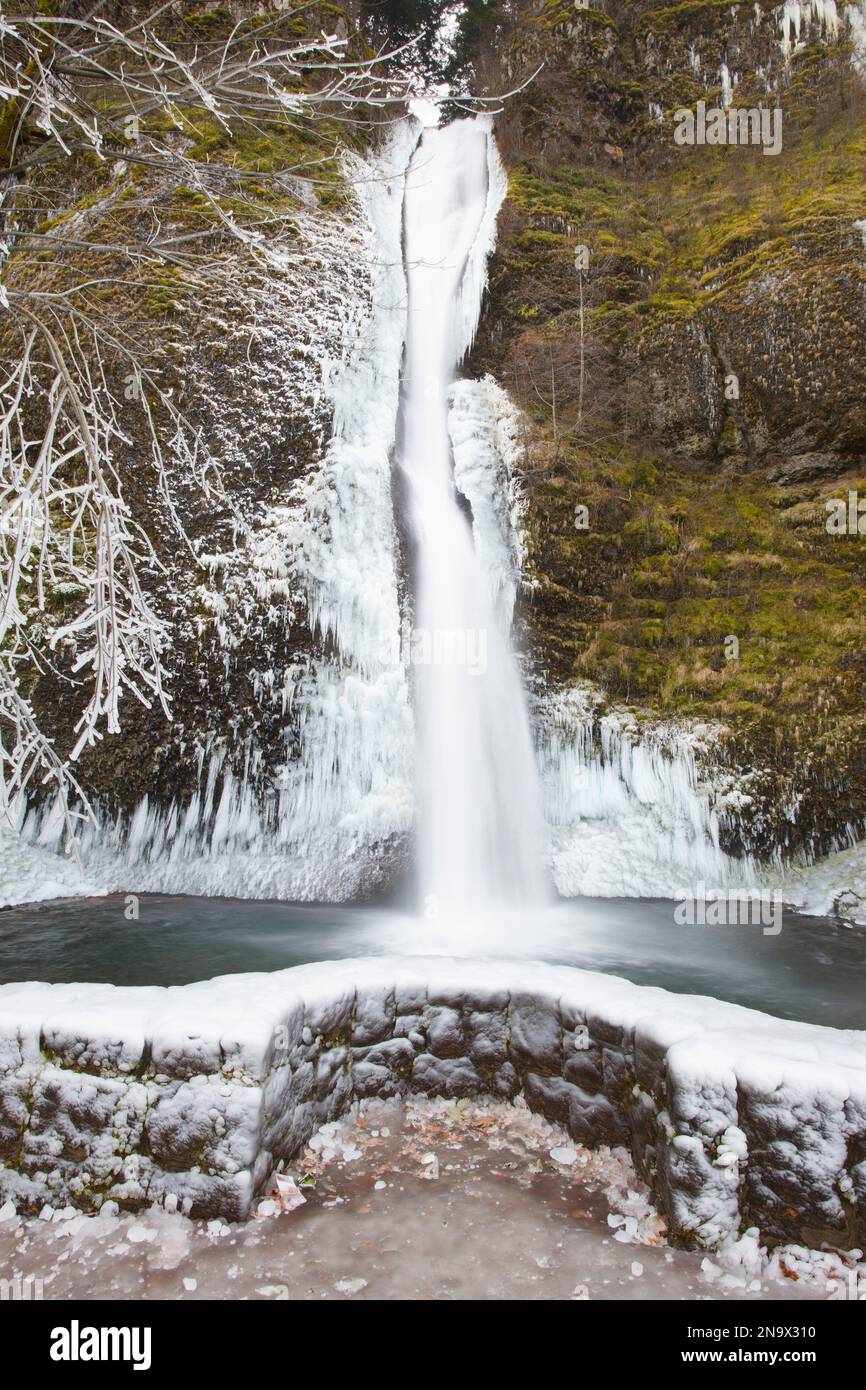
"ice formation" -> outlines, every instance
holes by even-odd
[[[805,47],[806,43],[818,39],[833,41],[846,31],[851,44],[851,61],[857,72],[866,73],[866,0],[852,0],[845,4],[837,4],[837,0],[785,0],[778,10],[781,51],[786,62]]]
[[[358,196],[355,211],[340,233],[326,216],[299,221],[308,249],[295,258],[297,313],[282,331],[305,356],[304,383],[290,394],[315,427],[334,417],[330,443],[319,467],[297,485],[285,504],[269,511],[235,553],[202,557],[224,576],[220,588],[201,592],[202,606],[219,630],[227,664],[255,604],[282,608],[287,622],[293,598],[304,601],[313,629],[328,641],[329,656],[301,661],[291,669],[253,673],[254,695],[296,712],[298,744],[275,779],[263,777],[255,745],[242,754],[206,737],[197,749],[198,789],[190,801],[156,806],[145,797],[128,820],[101,815],[81,827],[73,857],[47,876],[67,893],[120,888],[307,898],[345,898],[375,886],[381,841],[407,834],[413,819],[413,731],[407,679],[399,642],[400,618],[390,458],[395,433],[406,311],[400,216],[406,167],[419,134],[415,122],[405,122],[371,161],[354,160],[347,171]],[[61,818],[50,806],[38,815],[19,803],[14,833],[2,832],[0,902],[34,898],[33,879],[44,875],[47,851],[62,855],[66,846]],[[219,446],[234,457],[243,448],[243,432],[262,428],[262,422],[227,420]],[[360,268],[353,287],[343,282],[347,247]],[[339,243],[340,268],[331,273],[332,242]],[[310,257],[317,257],[318,274],[311,274]]]
[[[523,506],[518,479],[522,452],[520,416],[506,393],[489,375],[480,381],[458,380],[452,385],[449,397],[449,429],[456,487],[470,505],[476,558],[486,574],[489,591],[500,622],[509,629],[525,556],[522,532]]]
[[[866,843],[861,842],[830,854],[814,864],[789,866],[770,876],[770,880],[776,883],[785,901],[797,907],[806,915],[834,915],[847,922],[866,926]]]
[[[723,63],[720,68],[719,73],[719,78],[721,89],[722,105],[726,110],[732,104],[735,83],[736,79],[732,77],[727,64]]]
[[[598,714],[598,695],[590,688],[575,687],[544,696],[539,703],[540,759],[545,814],[550,834],[550,855],[555,884],[562,896],[673,896],[700,881],[718,886],[746,881],[756,868],[747,861],[732,860],[720,847],[721,828],[716,789],[701,780],[697,754],[707,751],[715,736],[713,728],[667,724],[641,729],[631,716],[614,712]]]
[[[855,67],[859,72],[866,74],[866,0],[857,0],[856,3],[846,5],[844,12],[847,21],[852,42],[852,60]]]
[[[819,34],[834,38],[839,32],[839,18],[836,0],[785,0],[780,21],[783,54],[787,59],[793,54],[814,25]],[[847,9],[855,9],[853,5]]]

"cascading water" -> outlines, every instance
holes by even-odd
[[[662,895],[702,878],[707,884],[736,880],[736,867],[721,853],[713,790],[700,786],[688,729],[672,730],[670,740],[604,723],[577,693],[547,691],[535,711],[547,832],[544,836],[526,709],[507,635],[521,562],[518,491],[521,428],[507,395],[494,381],[450,381],[475,333],[505,180],[487,119],[425,131],[412,120],[398,124],[380,150],[353,165],[358,203],[338,233],[319,213],[306,226],[311,259],[293,263],[300,317],[286,322],[285,333],[318,353],[322,392],[333,408],[333,433],[323,456],[280,505],[267,511],[233,580],[243,611],[266,632],[262,612],[281,605],[307,612],[328,650],[283,670],[270,666],[266,642],[250,697],[262,720],[277,718],[293,730],[283,767],[269,765],[254,740],[240,751],[220,734],[192,730],[186,754],[193,793],[163,803],[146,795],[129,815],[100,814],[80,824],[76,856],[65,854],[65,820],[57,805],[19,801],[15,828],[0,822],[0,904],[108,891],[155,892],[345,901],[384,886],[403,857],[417,801],[419,884],[449,921],[443,945],[462,948],[488,910],[495,941],[503,903],[519,907],[545,897],[541,865],[547,857],[560,894]],[[407,518],[414,533],[415,637],[411,649],[415,720],[400,635],[401,600],[391,472],[399,406]],[[225,660],[233,660],[228,587],[206,590],[225,629]],[[358,263],[351,294],[333,267],[348,254]]]
[[[516,906],[543,899],[541,810],[529,723],[521,683],[485,569],[476,553],[471,528],[455,487],[448,424],[448,392],[456,366],[471,343],[476,328],[496,214],[505,188],[488,120],[473,119],[423,133],[407,172],[404,206],[404,238],[408,291],[408,322],[401,399],[401,465],[407,482],[408,513],[414,544],[415,622],[412,645],[415,683],[419,812],[418,869],[421,894],[434,911],[448,915],[485,912],[498,903]]]

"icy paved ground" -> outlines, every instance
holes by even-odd
[[[136,1216],[79,1216],[71,1210],[20,1219],[0,1208],[0,1277],[42,1279],[44,1298],[275,1299],[683,1299],[828,1297],[826,1276],[843,1272],[841,1259],[788,1249],[770,1262],[748,1238],[714,1260],[667,1248],[663,1228],[624,1150],[586,1150],[523,1105],[491,1101],[471,1103],[416,1098],[408,1102],[365,1101],[341,1121],[323,1126],[293,1169],[307,1200],[289,1214],[265,1215],[277,1203],[265,1200],[262,1215],[243,1225],[196,1221],[156,1208]]]

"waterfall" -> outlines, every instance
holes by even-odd
[[[263,641],[259,671],[251,674],[250,699],[261,720],[277,718],[288,731],[284,765],[268,763],[252,737],[239,749],[221,729],[191,728],[181,751],[193,789],[165,802],[146,796],[125,814],[97,805],[96,821],[80,823],[75,856],[65,855],[65,822],[56,805],[20,800],[15,828],[0,827],[0,904],[108,891],[162,892],[345,901],[386,888],[404,868],[414,816],[419,888],[427,917],[450,917],[455,944],[465,945],[468,922],[545,899],[544,860],[561,895],[665,895],[683,884],[731,882],[738,869],[719,848],[719,815],[725,790],[701,785],[688,729],[671,728],[670,737],[602,718],[580,693],[542,692],[537,707],[541,793],[524,698],[508,638],[523,559],[519,494],[520,434],[517,411],[495,380],[452,380],[473,339],[506,182],[487,118],[420,132],[414,119],[399,123],[380,149],[349,164],[356,201],[334,229],[321,212],[303,228],[308,243],[296,266],[297,313],[281,326],[285,339],[312,342],[321,360],[321,395],[333,411],[333,430],[320,460],[262,515],[245,552],[213,559],[235,565],[230,582],[208,591],[225,630],[226,663],[249,626],[267,633],[267,612],[305,608],[326,649],[277,669]],[[397,529],[409,534],[415,627],[409,632]],[[271,408],[251,387],[248,413]],[[341,265],[349,253],[356,267],[348,289]],[[391,488],[395,449],[402,488]],[[397,491],[404,511],[398,529],[393,509]]]
[[[486,275],[486,263],[505,186],[488,120],[475,118],[424,131],[408,168],[404,201],[404,246],[408,292],[408,318],[401,400],[400,464],[406,485],[408,522],[412,537],[415,614],[411,656],[415,678],[418,797],[418,873],[421,892],[430,915],[484,912],[499,903],[515,906],[543,899],[540,799],[527,710],[502,611],[498,611],[488,571],[475,548],[467,498],[455,485],[447,406],[454,371],[474,337]]]

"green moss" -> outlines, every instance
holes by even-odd
[[[202,6],[189,9],[183,15],[183,27],[197,38],[209,40],[224,39],[231,34],[235,21],[229,9],[223,6],[212,8]]]
[[[532,599],[535,622],[546,635],[545,647],[570,663],[570,676],[599,680],[615,698],[651,704],[655,712],[760,721],[771,708],[776,716],[817,718],[833,671],[863,648],[866,593],[863,538],[827,536],[824,500],[851,486],[866,492],[866,480],[816,486],[790,505],[784,495],[769,499],[760,477],[698,474],[675,459],[644,458],[638,451],[605,449],[602,455],[574,454],[569,476],[546,480],[531,509],[530,555],[545,583]],[[833,688],[831,706],[835,718],[854,714],[860,695],[850,682]],[[590,531],[578,531],[573,524],[577,501],[589,507]],[[724,641],[733,634],[739,643],[738,660],[727,660]]]
[[[716,15],[719,19],[726,18],[733,11],[753,12],[754,7],[753,0],[685,0],[684,3],[657,8],[646,13],[639,20],[637,26],[637,36],[644,38],[650,33],[680,32],[698,29],[705,34],[707,25]],[[763,9],[773,8],[773,0],[763,0]]]
[[[644,554],[652,554],[668,551],[675,551],[679,543],[679,532],[658,507],[653,507],[629,522],[625,528],[624,535],[627,540],[633,540],[637,548]]]
[[[148,314],[154,318],[161,319],[170,318],[182,313],[186,305],[187,293],[180,270],[172,265],[148,266],[143,278],[145,289],[144,299]]]
[[[618,34],[618,26],[611,16],[600,9],[590,7],[577,9],[573,0],[547,0],[536,21],[542,29],[553,30],[565,26],[571,29],[583,23],[589,26],[609,29]]]

